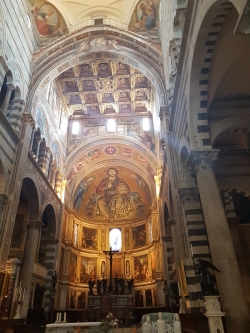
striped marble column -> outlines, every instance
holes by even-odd
[[[50,302],[51,300],[50,295],[52,288],[53,290],[53,285],[52,276],[55,276],[55,272],[57,269],[56,251],[58,242],[57,240],[53,240],[51,241],[50,241],[46,244],[44,264],[48,271],[47,276],[48,282],[46,283],[46,287],[44,303],[44,311],[48,313],[49,313],[50,309]]]
[[[221,196],[223,204],[225,210],[225,214],[227,218],[232,218],[236,217],[236,215],[235,210],[231,193],[227,191],[222,191],[221,194]]]
[[[45,151],[43,162],[42,160],[42,164],[41,168],[46,177],[48,176],[49,168],[50,159],[51,151],[49,147],[46,147],[44,153]]]
[[[186,223],[188,238],[190,245],[190,260],[184,260],[184,266],[187,282],[189,297],[190,301],[193,301],[193,303],[190,302],[191,312],[195,312],[201,309],[195,309],[196,307],[195,301],[201,298],[200,291],[201,291],[199,283],[197,277],[195,276],[194,261],[191,259],[201,258],[208,261],[211,261],[209,246],[202,210],[201,204],[199,198],[199,191],[197,187],[190,188],[180,188],[179,191],[180,198],[183,206]]]
[[[11,111],[9,110],[12,110],[12,103],[11,103],[10,102],[12,91],[15,90],[15,86],[12,84],[7,84],[7,93],[6,93],[4,101],[2,106],[2,110],[3,114],[5,114],[8,119],[9,119]],[[10,107],[10,103],[11,105],[11,109]]]
[[[38,164],[41,169],[43,168],[45,163],[47,151],[46,153],[46,145],[44,139],[43,139],[40,145],[38,160]]]
[[[25,104],[26,103],[22,100],[18,99],[14,99],[12,102],[12,108],[11,113],[9,119],[9,121],[14,131],[19,135],[20,129],[21,129],[22,115],[24,110]]]

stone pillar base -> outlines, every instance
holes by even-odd
[[[204,314],[208,319],[208,321],[210,333],[224,333],[224,329],[222,321],[222,317],[226,314],[222,312],[219,300],[218,301],[219,296],[204,296],[205,302],[204,304],[206,311]]]

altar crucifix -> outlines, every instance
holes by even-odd
[[[103,253],[106,253],[104,254],[109,255],[110,261],[110,277],[109,288],[109,292],[113,291],[112,276],[112,268],[113,254],[119,252],[118,250],[112,250],[112,248],[111,246],[109,251],[103,251]]]

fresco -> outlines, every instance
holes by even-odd
[[[91,259],[82,257],[81,260],[80,279],[80,283],[86,283],[90,280],[96,280],[96,259]]]
[[[146,230],[145,225],[143,225],[136,227],[132,228],[133,236],[133,248],[136,248],[141,247],[146,245]]]
[[[45,133],[45,119],[43,114],[41,110],[39,109],[38,108],[36,115],[36,123],[38,128],[39,126],[42,135],[46,134]]]
[[[135,8],[130,21],[130,29],[133,30],[147,31],[149,30],[156,29],[158,24],[159,1],[157,0],[139,0]]]
[[[58,144],[55,142],[53,142],[51,148],[53,156],[53,160],[56,161],[57,166],[59,165],[60,159],[60,150]]]
[[[77,309],[85,309],[85,302],[86,296],[85,292],[78,292],[77,307]]]
[[[82,229],[82,247],[86,249],[92,249],[97,250],[97,229],[93,229],[84,227]]]
[[[134,257],[134,278],[135,282],[141,282],[148,281],[150,277],[149,272],[148,262],[148,258],[147,255],[145,255],[138,257]]]
[[[71,309],[75,309],[76,307],[76,291],[72,290],[71,290],[69,294],[70,299],[69,302],[69,308]]]
[[[98,170],[81,181],[75,193],[74,200],[74,208],[79,217],[89,220],[94,220],[105,221],[111,219],[120,221],[133,220],[140,220],[149,215],[151,202],[150,193],[148,186],[138,175],[126,168],[113,166],[115,167],[103,168]]]
[[[153,302],[151,289],[149,289],[145,291],[146,307],[149,307],[153,305]]]
[[[136,291],[135,292],[135,307],[143,307],[143,292],[138,290]]]
[[[111,149],[112,147],[112,154],[115,150],[115,155],[124,158],[132,159],[136,162],[139,162],[145,169],[148,174],[151,178],[154,178],[154,170],[150,166],[146,159],[142,156],[137,153],[137,151],[127,147],[117,145],[115,146],[104,146],[100,149],[92,149],[81,155],[79,157],[74,163],[70,170],[67,173],[67,180],[69,184],[73,181],[79,171],[88,166],[93,161],[103,157],[110,156]],[[130,171],[128,176],[131,177],[137,182],[138,187],[147,191],[147,185],[140,176]]]
[[[30,9],[32,13],[37,29],[41,37],[45,38],[57,36],[61,36],[65,32],[67,28],[65,21],[62,16],[55,7],[51,4],[43,0],[28,0],[30,5]]]
[[[74,283],[78,282],[77,281],[76,271],[77,267],[77,256],[75,254],[71,253],[70,253],[69,258],[69,269],[68,267],[69,275],[69,282]]]

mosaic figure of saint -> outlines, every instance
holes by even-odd
[[[124,180],[118,177],[118,170],[115,168],[110,168],[106,171],[108,177],[101,180],[100,184],[96,187],[96,193],[101,196],[97,202],[97,216],[107,218],[126,218],[130,214],[133,209],[131,201],[131,193],[129,187]]]

